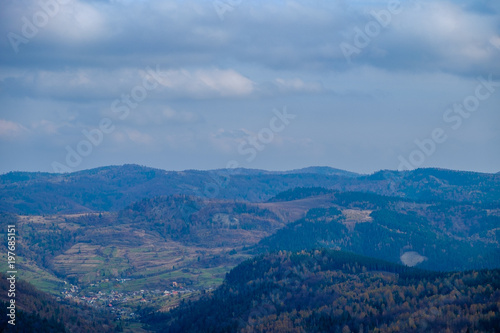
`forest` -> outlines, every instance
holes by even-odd
[[[19,235],[16,250],[21,291],[30,304],[19,303],[19,316],[31,331],[109,332],[123,329],[180,332],[210,331],[215,332],[324,332],[411,331],[498,332],[498,286],[500,262],[500,210],[499,205],[500,175],[428,169],[403,172],[381,171],[366,177],[329,168],[310,168],[285,172],[271,172],[259,170],[236,170],[227,184],[222,183],[216,196],[204,196],[203,185],[218,180],[218,171],[170,172],[130,165],[119,167],[106,167],[59,176],[35,173],[11,173],[0,176],[0,220],[3,225],[15,225]]]
[[[443,273],[420,270],[335,250],[317,249],[317,250],[294,252],[282,251],[257,257],[246,261],[229,272],[224,282],[218,289],[196,301],[183,302],[178,308],[166,313],[151,313],[142,319],[155,331],[171,332],[402,332],[496,332],[500,327],[500,269]]]

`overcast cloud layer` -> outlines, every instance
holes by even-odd
[[[113,164],[135,163],[169,170],[222,168],[229,166],[283,170],[315,165],[324,165],[365,173],[383,169],[434,167],[489,172],[500,172],[500,1],[487,1],[395,1],[205,1],[133,0],[91,1],[59,0],[23,1],[5,0],[0,6],[0,171],[72,171]]]

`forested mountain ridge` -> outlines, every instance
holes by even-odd
[[[206,171],[191,170],[181,171],[167,171],[134,165],[104,167],[65,174],[14,172],[0,175],[0,210],[20,214],[39,214],[72,213],[99,211],[117,211],[136,201],[146,198],[177,194],[183,194],[209,198],[234,199],[257,202],[288,188],[304,185],[315,186],[326,183],[332,185],[340,183],[345,179],[351,179],[355,174],[340,170],[327,168],[330,172],[321,169],[319,173],[315,173],[316,168],[310,168],[308,172],[297,170],[293,173],[245,169],[225,169]]]
[[[369,175],[360,175],[332,168],[316,167],[280,172],[245,169],[224,169],[208,171],[187,170],[183,171],[167,171],[133,165],[123,165],[98,168],[66,174],[15,172],[0,175],[0,210],[20,214],[40,214],[73,213],[100,211],[117,211],[141,199],[164,195],[183,194],[201,197],[258,202],[267,200],[281,192],[298,187],[321,187],[342,191],[357,191],[404,197],[414,200],[445,200],[496,204],[500,203],[500,175],[435,169],[420,169],[404,172],[382,171]]]
[[[315,195],[325,192],[319,189],[302,189],[298,188],[278,195],[274,198],[290,198],[297,197],[299,202],[306,200],[321,202],[322,198],[329,197],[330,201],[308,211],[306,216],[288,224],[282,229],[260,241],[259,246],[270,251],[286,250],[293,251],[323,247],[340,249],[390,261],[403,263],[433,270],[458,270],[500,267],[500,209],[492,209],[473,204],[444,201],[414,201],[404,198],[382,196],[371,193],[330,191],[329,194]],[[308,194],[313,196],[308,199],[304,199]]]
[[[100,309],[113,305],[117,317],[137,323],[139,309],[163,310],[173,309],[184,299],[194,300],[222,283],[226,273],[242,262],[262,253],[313,251],[320,248],[348,251],[370,257],[372,262],[386,262],[440,271],[500,268],[500,214],[499,175],[462,172],[434,169],[421,169],[410,172],[381,171],[372,175],[358,175],[335,169],[317,167],[281,172],[242,169],[228,170],[171,172],[132,165],[106,167],[62,175],[35,173],[11,173],[0,176],[0,221],[2,225],[15,224],[19,235],[17,249],[19,276],[50,293],[84,301]],[[266,317],[270,314],[257,312],[257,316],[238,328],[248,331],[274,329],[270,322],[281,317]],[[306,293],[305,298],[294,301],[299,310],[289,318],[294,317],[293,323],[301,323],[300,309],[321,296],[293,289],[290,293]],[[343,277],[369,284],[376,279],[382,283],[386,277],[367,275],[358,276],[357,271]],[[314,331],[318,320],[335,321],[339,319],[318,319],[316,309],[307,317],[313,322],[296,330]],[[487,331],[491,324],[486,315],[480,322],[470,319],[469,323]],[[267,281],[271,287],[280,277],[266,274],[256,280]],[[403,327],[384,320],[383,310],[377,320],[388,327]],[[346,321],[340,330],[361,328]],[[373,326],[373,322],[365,322],[365,331]],[[468,298],[463,301],[469,305],[477,300]],[[481,293],[480,289],[471,289],[471,293]],[[267,303],[256,309],[268,309]]]
[[[500,304],[497,299],[500,292],[500,270],[488,270],[453,273],[432,273],[342,252],[322,249],[311,251],[273,253],[246,261],[229,272],[224,282],[218,289],[197,301],[184,303],[168,313],[151,313],[142,319],[155,331],[170,332],[398,332],[402,331],[409,332],[494,332],[500,328]]]

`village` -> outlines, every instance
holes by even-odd
[[[186,296],[195,293],[204,291],[186,288],[181,284],[174,281],[165,289],[156,289],[152,290],[144,289],[132,291],[128,291],[106,290],[107,288],[100,290],[99,285],[111,282],[122,284],[133,279],[114,278],[116,279],[106,279],[90,284],[88,288],[82,289],[75,285],[68,283],[61,293],[61,298],[73,301],[81,304],[85,304],[94,308],[108,310],[116,315],[115,320],[133,320],[138,318],[137,310],[143,305],[152,304],[157,305],[166,304],[162,309],[166,311],[176,307],[180,300]],[[99,291],[91,291],[96,289]]]

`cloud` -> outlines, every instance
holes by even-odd
[[[254,83],[249,79],[243,76],[234,70],[208,69],[202,69],[190,71],[182,69],[180,70],[169,70],[162,73],[161,78],[161,84],[168,89],[167,93],[171,92],[178,96],[196,98],[223,97],[236,97],[250,95],[254,89]]]
[[[348,5],[342,1],[320,2],[293,1],[277,2],[245,2],[227,14],[225,20],[221,22],[211,2],[189,1],[184,2],[152,0],[129,3],[96,1],[88,2],[72,0],[68,5],[64,5],[45,28],[26,45],[21,45],[19,54],[14,53],[6,38],[0,41],[1,59],[5,65],[17,67],[58,68],[77,66],[81,68],[140,68],[157,64],[171,70],[169,84],[173,79],[182,81],[195,80],[188,90],[196,95],[207,96],[215,93],[221,96],[247,94],[251,88],[251,83],[238,78],[239,66],[251,64],[267,70],[311,70],[321,72],[345,71],[350,69],[340,48],[341,43],[354,43],[356,27],[364,31],[367,24],[375,20],[373,12],[387,11],[387,1],[352,3]],[[402,3],[402,13],[392,15],[389,22],[354,59],[354,66],[365,65],[396,71],[434,70],[444,67],[447,72],[463,75],[489,68],[499,71],[496,49],[492,48],[489,39],[499,34],[499,5],[484,1],[477,5],[474,1],[419,1]],[[0,31],[4,36],[8,31],[21,33],[23,15],[29,17],[40,7],[36,1],[25,1],[19,4],[11,3],[5,7],[5,22],[0,23]],[[206,69],[211,67],[224,68],[230,62],[232,70]],[[237,84],[234,89],[222,84],[233,80]],[[252,78],[255,83],[260,78]]]
[[[492,36],[489,40],[491,45],[492,45],[499,50],[500,50],[500,36]]]
[[[249,137],[252,137],[256,135],[255,133],[247,129],[243,128],[233,130],[223,129],[225,128],[220,128],[215,132],[210,133],[210,142],[213,148],[220,152],[227,153],[236,153],[237,147]]]
[[[125,132],[129,139],[131,141],[137,144],[146,145],[147,145],[151,144],[155,142],[154,138],[150,135],[146,133],[143,133],[135,129],[126,129]]]
[[[458,75],[475,75],[493,72],[500,73],[500,66],[498,62],[498,52],[491,47],[490,38],[498,32],[499,17],[475,11],[469,11],[461,5],[446,1],[428,2],[418,2],[416,8],[404,7],[400,14],[391,16],[388,26],[381,29],[378,35],[369,39],[368,46],[362,49],[360,53],[353,57],[356,64],[368,65],[393,71],[398,71],[402,70],[411,72],[426,71],[430,72],[442,71]],[[366,29],[369,22],[377,22],[373,16],[367,18],[363,24],[357,24],[360,29]],[[346,41],[353,43],[354,36]]]
[[[117,70],[105,71],[97,69],[81,68],[72,68],[60,71],[58,70],[31,70],[20,73],[12,73],[1,80],[0,85],[4,92],[12,96],[25,97],[34,97],[46,99],[67,100],[79,100],[114,99],[141,82],[140,71],[136,69],[125,68]]]
[[[282,148],[285,146],[294,147],[299,145],[303,147],[311,145],[312,141],[308,138],[304,139],[300,138],[295,138],[288,136],[282,134],[284,133],[273,133],[271,142],[267,142],[267,140],[262,141],[262,137],[266,137],[261,134],[262,129],[258,131],[253,131],[245,128],[233,129],[228,129],[220,128],[215,132],[210,132],[210,141],[217,150],[228,153],[230,152],[236,154],[237,152],[237,148],[241,145],[250,142],[257,142],[259,146],[278,146]]]
[[[124,94],[129,93],[133,87],[143,85],[143,77],[149,75],[145,69],[125,68],[114,70],[107,70],[80,68],[61,71],[47,70],[32,71],[4,76],[0,82],[0,86],[5,92],[14,96],[36,96],[64,100],[77,100],[84,101],[100,99],[108,99],[110,102]],[[212,98],[241,97],[250,95],[254,90],[254,82],[232,69],[203,68],[191,70],[184,69],[159,71],[160,85],[148,94],[148,98],[170,99],[175,98]]]
[[[46,120],[42,120],[34,123],[31,125],[32,129],[33,129],[44,134],[51,135],[57,134],[59,133],[59,129],[61,125],[59,125],[54,122]]]
[[[174,110],[170,108],[165,108],[162,112],[163,117],[168,121],[170,122],[179,123],[194,123],[199,121],[200,117],[194,113],[192,112],[187,112],[183,111],[179,112]]]
[[[243,1],[221,20],[211,1],[145,0],[68,0],[49,21],[15,51],[7,37],[9,33],[23,34],[24,17],[31,22],[45,0],[4,1],[0,15],[0,72],[0,90],[2,138],[27,136],[29,140],[13,140],[0,149],[11,152],[13,166],[16,150],[37,153],[27,142],[55,150],[54,159],[65,155],[65,144],[74,145],[83,139],[82,130],[96,128],[103,117],[111,118],[117,129],[100,149],[119,152],[111,158],[95,153],[89,159],[101,159],[87,165],[105,164],[123,159],[130,161],[146,147],[165,150],[165,154],[154,156],[168,166],[176,159],[176,166],[186,163],[185,168],[220,165],[227,160],[227,154],[237,154],[238,145],[268,122],[270,110],[286,105],[301,115],[300,119],[278,136],[259,159],[275,167],[290,165],[344,162],[344,166],[356,171],[369,172],[374,165],[387,168],[397,166],[397,156],[390,160],[389,150],[405,150],[405,143],[421,138],[436,126],[443,126],[442,114],[447,107],[472,93],[479,76],[500,80],[500,2],[487,0],[441,0],[403,1],[401,13],[392,15],[389,23],[347,62],[340,43],[354,43],[356,33],[376,21],[372,13],[387,11],[389,1],[320,1],[298,0],[274,1]],[[498,90],[464,126],[472,127],[466,135],[458,132],[449,139],[480,144],[471,138],[485,124],[498,124]],[[121,100],[143,83],[148,67],[160,69],[160,85],[148,91],[147,97],[130,110],[125,120],[110,106],[118,99],[122,111],[126,104]],[[498,137],[489,136],[491,143],[483,143],[491,153],[479,163],[498,169]],[[457,156],[447,162],[451,168],[462,165]],[[198,164],[190,166],[184,159]],[[474,127],[472,120],[483,125]]]
[[[13,140],[21,136],[25,133],[28,133],[28,129],[26,128],[22,125],[18,123],[2,119],[0,119],[0,138],[8,140]]]
[[[240,140],[251,135],[256,134],[246,129],[242,128],[234,130],[228,130],[221,128],[216,131],[216,132],[211,134],[212,137],[216,139],[222,139],[226,138]]]
[[[275,83],[280,91],[287,92],[320,92],[324,89],[321,84],[316,82],[305,82],[299,78],[288,79],[276,78]]]
[[[177,126],[180,125],[195,124],[203,121],[203,117],[194,112],[186,111],[177,111],[170,107],[159,106],[161,107],[144,107],[130,113],[130,116],[125,120],[128,125],[142,126],[141,127],[149,126],[152,127],[173,125]]]
[[[109,20],[109,13],[103,13],[103,5],[96,2],[89,3],[75,0],[70,0],[65,3],[58,6],[53,6],[53,17],[46,28],[47,34],[47,39],[54,40],[71,45],[80,45],[92,42],[96,42],[111,37],[110,28],[107,24]],[[58,1],[54,1],[50,3],[58,3]],[[44,10],[40,7],[39,11]]]

